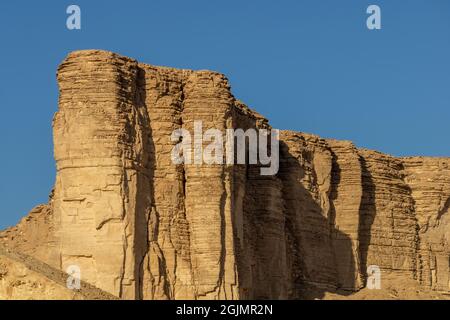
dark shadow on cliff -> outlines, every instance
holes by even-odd
[[[366,160],[361,155],[360,160],[362,174],[362,190],[363,190],[359,215],[359,223],[358,233],[359,241],[360,268],[364,283],[366,283],[367,277],[367,268],[368,252],[371,239],[371,229],[376,215],[375,194],[375,184],[371,174],[367,166]]]
[[[135,242],[146,241],[141,246],[142,250],[135,255],[136,271],[136,296],[140,299],[154,295],[149,292],[144,293],[146,268],[148,268],[146,257],[154,250],[160,250],[157,244],[159,229],[159,216],[155,206],[155,192],[154,179],[157,162],[155,144],[153,139],[152,124],[148,112],[148,107],[146,103],[147,94],[146,83],[146,74],[144,69],[138,67],[137,71],[136,106],[139,112],[138,119],[143,124],[142,141],[142,161],[145,165],[141,174],[139,189],[136,200],[137,209],[136,211]],[[163,289],[166,296],[170,298],[170,289],[166,277],[164,280]],[[166,262],[163,255],[160,256],[161,269],[166,270]],[[150,199],[142,195],[148,194]]]
[[[143,241],[146,243],[140,243],[142,251],[135,254],[135,258],[136,295],[137,299],[143,299],[143,289],[145,261],[145,257],[149,249],[149,222],[152,213],[150,212],[146,197],[137,196],[146,191],[150,192],[150,205],[154,203],[153,184],[154,167],[155,161],[154,146],[151,129],[150,122],[146,108],[145,71],[138,67],[136,78],[136,87],[135,106],[137,110],[137,121],[143,124],[142,129],[142,152],[140,161],[143,166],[142,172],[137,173],[138,177],[138,191],[136,195],[136,222],[134,236],[135,244]]]
[[[448,212],[450,208],[450,196],[445,203],[441,210],[438,211],[440,212],[438,212],[436,220],[440,220],[446,212]]]
[[[358,244],[358,239],[352,239],[351,236],[342,231],[339,230],[337,224],[338,224],[337,219],[338,214],[335,205],[335,201],[337,201],[339,194],[338,188],[342,182],[342,171],[338,162],[337,156],[331,149],[332,161],[331,176],[329,197],[330,203],[329,217],[330,225],[330,230],[336,267],[337,269],[337,282],[336,293],[343,295],[347,295],[359,289],[360,285],[360,278]],[[341,213],[338,217],[342,218]]]
[[[336,212],[332,201],[337,197],[337,186],[341,180],[339,167],[335,159],[333,159],[332,180],[329,192],[322,192],[322,198],[314,199],[313,194],[305,188],[301,181],[306,177],[305,168],[301,166],[297,157],[290,152],[287,144],[280,140],[280,170],[278,175],[283,183],[283,196],[285,204],[286,225],[286,236],[288,240],[287,253],[290,268],[292,290],[289,299],[322,299],[327,292],[343,295],[349,295],[355,291],[358,285],[355,278],[357,267],[352,261],[357,261],[354,256],[354,250],[351,238],[346,234],[334,227]],[[301,157],[310,164],[313,160],[313,154],[304,150]],[[330,207],[329,213],[324,213],[320,203],[325,203],[329,200]],[[310,173],[313,179],[317,178],[314,170]]]

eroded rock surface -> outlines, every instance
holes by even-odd
[[[85,282],[81,282],[79,288],[69,289],[67,284],[68,280],[67,274],[60,270],[55,269],[39,260],[24,254],[0,247],[0,300],[99,300],[116,300],[116,297]]]
[[[183,129],[193,132],[196,121],[202,121],[203,132],[209,129],[272,129],[266,119],[235,99],[225,76],[217,72],[184,70],[152,66],[107,51],[88,50],[71,53],[59,67],[58,80],[60,90],[59,109],[53,121],[57,178],[49,203],[37,207],[16,226],[0,233],[0,243],[10,249],[29,255],[63,272],[70,264],[81,267],[83,280],[121,299],[280,299],[353,297],[376,298],[407,298],[407,289],[414,283],[418,297],[429,297],[450,291],[449,247],[450,217],[450,158],[397,158],[374,151],[357,149],[351,142],[333,140],[298,132],[280,131],[280,168],[275,176],[260,175],[261,164],[174,164],[171,158],[172,149],[178,142],[171,139],[173,130]],[[381,291],[366,289],[368,267],[375,265],[381,269]],[[23,297],[41,298],[37,289]],[[58,291],[42,296],[52,298],[59,296]],[[0,292],[9,291],[1,281]]]

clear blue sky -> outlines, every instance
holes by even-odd
[[[259,0],[125,1],[19,1],[0,1],[0,89],[1,117],[0,136],[2,140],[0,163],[2,170],[0,228],[14,224],[36,204],[46,202],[55,179],[51,125],[52,117],[57,108],[56,68],[69,51],[95,48],[111,50],[151,64],[198,69],[211,69],[225,73],[230,79],[235,96],[267,117],[275,127],[314,133],[327,137],[353,140],[357,146],[375,149],[395,155],[417,155],[450,156],[449,124],[450,120],[450,0],[411,0],[407,1],[355,0],[263,1]],[[66,7],[71,4],[80,5],[82,12],[82,31],[69,31],[66,27]],[[366,7],[371,4],[380,5],[382,12],[382,30],[370,31],[366,28]]]

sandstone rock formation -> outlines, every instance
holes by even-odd
[[[7,249],[0,248],[0,300],[24,300],[22,299],[41,300],[53,299],[62,300],[116,300],[116,297],[97,288],[85,282],[81,282],[79,289],[72,290],[68,288],[67,284],[68,280],[67,274],[29,256],[20,253],[12,252]]]
[[[0,243],[11,252],[20,252],[43,262],[55,269],[65,271],[69,265],[79,265],[84,281],[122,299],[288,299],[311,298],[408,298],[408,289],[414,288],[415,297],[442,297],[450,291],[450,158],[397,158],[374,151],[357,149],[351,142],[326,139],[300,132],[280,131],[280,167],[277,175],[261,176],[261,164],[174,164],[170,154],[177,142],[170,139],[175,129],[193,130],[194,121],[202,121],[204,131],[210,128],[272,129],[267,120],[234,98],[226,77],[216,72],[184,70],[151,66],[107,51],[89,50],[71,53],[59,67],[58,80],[60,90],[59,109],[53,120],[57,179],[48,204],[37,207],[15,227],[0,233]],[[8,280],[0,274],[0,298],[71,298],[68,291],[36,288],[22,295],[5,294],[15,279]],[[368,277],[367,270],[372,264],[381,268],[381,290],[364,289]],[[11,268],[10,258],[1,256],[1,260]],[[39,275],[33,273],[22,277],[33,279]]]

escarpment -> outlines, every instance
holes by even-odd
[[[116,297],[124,299],[279,299],[326,298],[328,293],[344,297],[364,291],[375,267],[380,271],[381,289],[408,290],[411,282],[424,292],[450,292],[449,240],[450,231],[450,158],[397,158],[374,151],[358,149],[351,142],[333,140],[299,132],[279,131],[279,167],[274,175],[262,175],[260,171],[268,166],[260,161],[249,163],[252,154],[247,150],[245,163],[225,161],[226,155],[213,152],[215,161],[206,162],[193,150],[191,161],[175,162],[173,151],[184,137],[174,136],[174,132],[197,132],[199,122],[203,133],[213,130],[225,133],[227,129],[240,129],[247,134],[252,129],[274,132],[266,119],[235,99],[225,76],[217,72],[184,70],[152,66],[107,51],[88,50],[72,52],[58,68],[59,108],[53,121],[57,178],[48,204],[38,206],[16,226],[0,233],[0,244],[10,250],[21,252],[63,272],[73,265],[80,267],[82,280]],[[193,149],[209,150],[211,139],[192,139]],[[0,280],[0,291],[8,283]],[[33,291],[36,299],[40,299],[38,291]],[[268,144],[272,153],[278,151]]]

